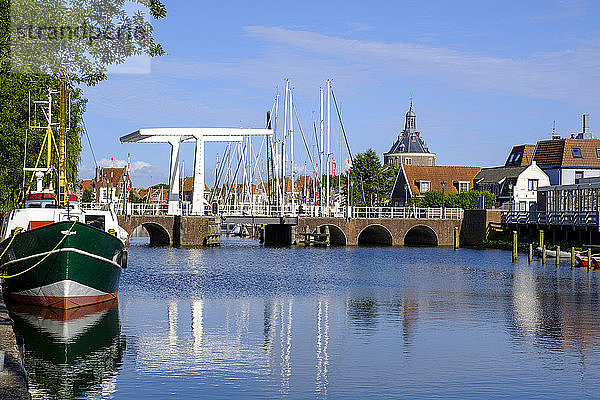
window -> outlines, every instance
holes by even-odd
[[[581,147],[573,146],[572,147],[572,154],[573,158],[583,158],[581,150]]]
[[[539,180],[537,179],[528,179],[528,190],[531,191],[536,191],[538,188]]]
[[[575,184],[579,184],[580,182],[584,177],[584,172],[582,171],[576,171],[575,174]]]
[[[419,181],[419,190],[421,194],[426,193],[426,192],[430,191],[430,181]]]
[[[410,158],[405,158],[405,164],[408,165],[412,165],[412,159]]]
[[[599,157],[600,159],[600,148],[597,148],[596,151],[598,159]]]
[[[463,181],[459,181],[458,183],[458,187],[459,193],[467,192],[469,189],[469,182]]]

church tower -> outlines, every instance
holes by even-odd
[[[405,116],[404,130],[399,134],[396,141],[387,153],[384,153],[384,164],[406,165],[435,166],[435,153],[431,153],[422,138],[420,133],[416,129],[416,115],[413,109],[413,101],[411,96],[409,109]]]

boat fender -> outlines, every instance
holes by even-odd
[[[108,232],[110,235],[117,236],[117,234],[116,230],[111,228],[111,229],[108,230]]]
[[[121,263],[122,268],[125,269],[127,268],[128,258],[128,252],[127,250],[123,250],[122,256]]]

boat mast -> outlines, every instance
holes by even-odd
[[[323,206],[323,186],[322,182],[323,176],[323,163],[324,141],[324,119],[323,121],[324,113],[324,104],[323,89],[321,86],[320,91],[320,148],[319,154],[320,158],[319,165],[319,175],[318,179],[319,185],[318,184],[319,190],[319,202],[320,206]]]
[[[331,85],[330,80],[327,80],[327,150],[326,159],[327,165],[326,169],[327,173],[326,180],[326,186],[327,184],[326,193],[327,198],[326,201],[327,207],[329,207],[331,198],[330,193],[330,140],[331,122],[330,118],[331,112],[331,104],[330,100],[331,96]]]
[[[67,170],[66,139],[66,82],[65,73],[62,71],[60,79],[60,107],[59,130],[59,146],[58,185],[58,204],[62,207],[66,207],[68,202],[67,189],[67,178],[66,174]]]

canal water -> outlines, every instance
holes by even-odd
[[[42,309],[10,307],[17,329],[25,340],[27,368],[34,398],[192,399],[321,398],[343,399],[418,398],[488,399],[493,398],[600,398],[600,334],[599,273],[550,264],[528,263],[522,255],[516,265],[510,263],[510,252],[472,249],[367,247],[301,248],[264,247],[251,240],[224,238],[221,249],[190,249],[133,245],[130,250],[129,268],[123,272],[118,302],[64,314]]]

